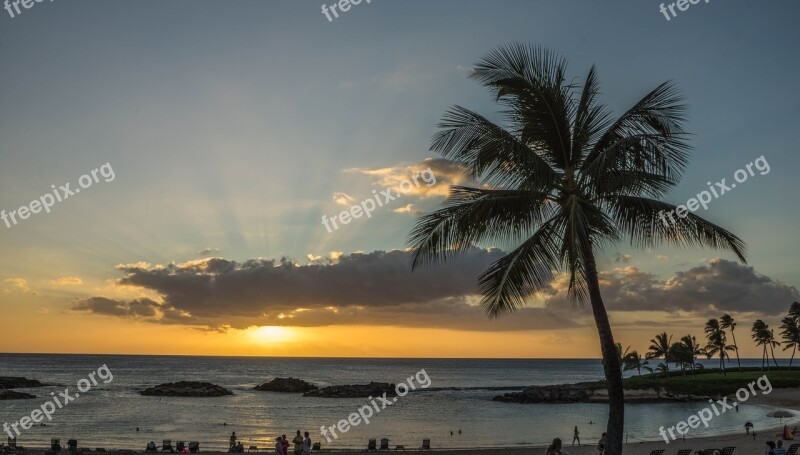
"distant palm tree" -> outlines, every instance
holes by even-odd
[[[668,364],[672,359],[671,349],[672,345],[672,335],[667,335],[665,331],[660,334],[656,335],[655,339],[650,339],[651,345],[646,356],[647,360],[651,359],[664,358],[664,370],[669,377],[669,366]]]
[[[781,344],[774,338],[774,331],[770,329],[768,325],[763,320],[759,319],[754,322],[752,329],[752,338],[755,340],[757,345],[763,347],[762,360],[762,371],[764,368],[765,361],[769,372],[769,352],[772,352],[772,357],[776,367],[779,367],[774,356],[774,348]]]
[[[793,349],[789,364],[789,369],[791,369],[794,357],[797,349],[800,345],[800,326],[797,320],[787,316],[782,321],[781,329],[783,329],[780,333],[784,340],[785,340],[783,350]]]
[[[595,68],[591,68],[580,86],[566,76],[566,61],[556,54],[526,44],[512,44],[494,50],[473,67],[470,77],[488,88],[502,107],[499,124],[467,108],[455,105],[443,117],[430,148],[464,168],[477,185],[452,187],[446,207],[421,217],[410,235],[409,244],[415,251],[412,267],[448,260],[480,243],[510,245],[514,249],[494,263],[478,278],[483,307],[491,318],[525,307],[532,295],[550,286],[553,272],[563,272],[568,278],[568,295],[573,301],[590,304],[599,337],[609,397],[606,455],[621,455],[625,406],[622,376],[607,311],[601,293],[595,253],[626,238],[635,246],[649,248],[664,244],[680,246],[705,246],[732,251],[744,263],[744,243],[737,236],[689,211],[674,219],[675,206],[658,200],[679,182],[689,158],[683,101],[672,83],[662,83],[616,119],[598,99],[599,85]]]
[[[642,374],[641,370],[644,369],[652,374],[653,369],[648,366],[648,361],[643,358],[636,350],[634,350],[626,354],[623,359],[624,371],[633,370],[637,370],[639,376],[643,375]]]
[[[681,349],[688,357],[689,364],[693,375],[695,374],[695,368],[697,365],[696,359],[701,355],[706,355],[705,349],[698,344],[696,338],[691,335],[682,336],[680,343]]]
[[[708,343],[704,349],[706,354],[709,359],[718,354],[720,358],[720,374],[726,374],[725,369],[725,358],[728,357],[727,351],[733,351],[735,347],[727,344],[726,335],[724,331],[720,329],[715,331],[707,332]]]
[[[741,373],[742,370],[737,343],[735,337],[735,331],[736,323],[734,319],[728,314],[723,314],[719,320],[721,329],[729,329],[732,336],[734,349],[736,354],[738,368]]]

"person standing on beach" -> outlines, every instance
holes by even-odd
[[[288,440],[286,435],[284,434],[282,437],[281,442],[283,447],[282,451],[283,455],[288,455],[288,448],[290,444]]]
[[[296,435],[293,440],[294,446],[294,455],[302,455],[303,449],[303,438],[301,434],[300,430],[297,430]]]
[[[607,433],[604,432],[601,437],[601,438],[598,443],[597,448],[599,452],[599,455],[603,455],[605,448],[606,441],[607,437]]]
[[[235,447],[237,442],[236,432],[233,432],[232,433],[229,440],[229,448]]]
[[[581,445],[579,437],[579,431],[577,426],[575,426],[574,429],[574,435],[572,443],[572,446],[574,446],[576,441],[577,441],[579,448]]]
[[[274,455],[283,455],[284,451],[281,437],[276,437],[275,451]]]
[[[304,431],[303,451],[302,450],[303,455],[310,455],[311,453],[312,443],[309,434],[310,433],[306,431],[305,433]]]

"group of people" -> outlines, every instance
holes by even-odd
[[[291,442],[294,444],[294,455],[310,455],[312,447],[312,443],[309,434],[307,431],[302,436],[300,430],[297,430],[296,435]],[[288,455],[290,443],[285,434],[276,438],[275,450],[274,455]],[[238,440],[235,432],[232,432],[229,442],[230,447],[228,453],[244,453],[244,445]]]

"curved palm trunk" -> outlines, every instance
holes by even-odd
[[[736,353],[739,372],[742,372],[742,369],[738,350],[738,346],[736,342],[735,335],[735,331],[731,328],[731,333],[733,340],[734,349]]]
[[[775,357],[774,352],[774,346],[771,346],[771,355],[776,368],[777,370],[779,367],[779,366]]]
[[[609,402],[609,416],[607,426],[607,440],[604,455],[621,455],[624,426],[624,397],[622,376],[614,339],[607,313],[601,296],[595,260],[591,251],[586,254],[584,259],[586,268],[587,282],[592,309],[598,332],[604,361],[604,367],[607,383]]]

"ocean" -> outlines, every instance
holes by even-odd
[[[570,443],[574,426],[578,425],[583,444],[596,443],[605,428],[607,409],[605,404],[516,404],[491,401],[492,397],[520,386],[569,383],[602,379],[601,361],[594,359],[359,359],[76,355],[0,354],[0,376],[23,376],[56,386],[17,390],[37,395],[37,399],[0,401],[0,423],[15,423],[49,400],[51,392],[76,391],[76,383],[105,364],[114,376],[108,384],[100,383],[52,414],[52,420],[24,431],[18,438],[19,445],[46,446],[51,438],[77,439],[81,447],[125,448],[143,450],[148,441],[155,441],[160,448],[162,440],[200,442],[201,450],[227,449],[227,440],[233,430],[246,447],[254,445],[271,450],[277,435],[286,434],[291,440],[296,430],[309,431],[313,440],[330,449],[363,449],[370,438],[389,438],[391,447],[419,448],[426,437],[434,448],[503,447],[545,445],[557,436]],[[253,391],[253,387],[276,377],[295,377],[320,385],[359,384],[372,381],[398,383],[424,369],[431,381],[429,390],[414,390],[373,415],[368,425],[362,422],[328,442],[320,433],[320,426],[332,426],[367,404],[367,399],[332,399],[303,397],[299,395]],[[674,425],[705,407],[705,403],[627,404],[626,408],[626,440],[659,440],[658,427]],[[183,380],[207,381],[233,390],[234,396],[216,398],[143,397],[136,392],[149,386]],[[731,411],[714,418],[709,428],[691,429],[690,437],[743,431],[743,423],[750,420],[757,429],[777,424],[765,415],[770,409],[744,403],[737,413]],[[759,366],[761,360],[747,359],[742,365]],[[492,390],[480,388],[504,388],[509,390]]]

